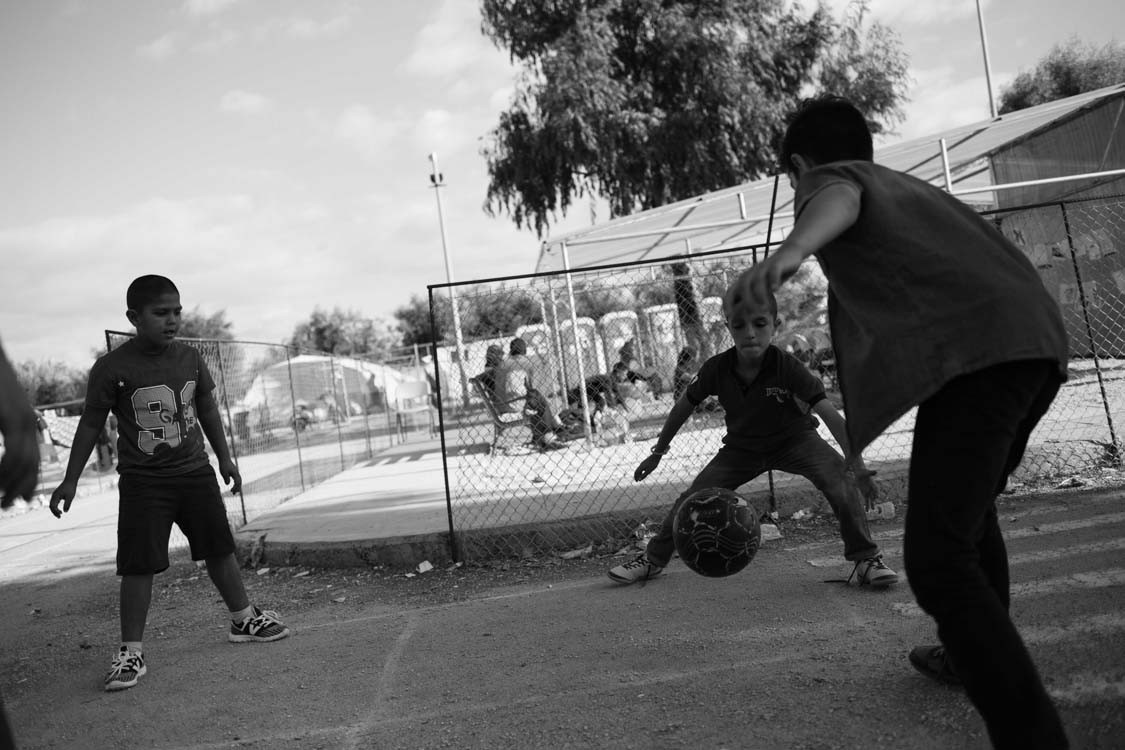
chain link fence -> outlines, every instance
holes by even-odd
[[[726,428],[719,404],[703,403],[681,430],[657,470],[642,483],[633,482],[633,470],[646,456],[676,398],[704,360],[732,345],[721,310],[721,296],[734,274],[765,256],[767,248],[760,246],[722,254],[454,285],[458,305],[484,310],[523,299],[528,319],[503,336],[463,342],[460,353],[450,346],[437,349],[435,373],[441,384],[441,417],[453,524],[461,559],[482,559],[605,545],[614,550],[630,538],[644,535],[719,448]],[[1125,201],[1112,197],[1003,210],[986,216],[1028,253],[1062,307],[1071,340],[1071,376],[1035,434],[1012,484],[1029,485],[1119,465],[1120,427],[1125,420],[1125,233]],[[778,296],[781,321],[774,343],[802,360],[824,383],[832,402],[841,407],[825,310],[826,283],[815,262],[809,262]],[[883,499],[904,503],[914,416],[911,410],[864,451],[868,466],[877,470]],[[760,511],[829,510],[820,493],[806,479],[771,471],[741,489]],[[819,434],[836,445],[823,424]],[[511,384],[514,371],[528,376]]]
[[[200,350],[216,384],[215,394],[231,451],[244,483],[238,496],[225,495],[229,520],[235,528],[338,473],[374,457],[376,453],[419,432],[433,432],[435,410],[428,395],[406,404],[406,393],[417,383],[425,387],[416,390],[432,394],[432,352],[428,346],[393,353],[377,362],[265,343],[192,339],[179,340]],[[133,336],[129,332],[106,331],[107,350],[112,350]],[[173,529],[172,546],[187,545],[179,528]]]

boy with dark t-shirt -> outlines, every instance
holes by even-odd
[[[117,572],[120,577],[121,647],[104,682],[106,691],[129,689],[146,673],[142,639],[151,597],[153,575],[168,568],[168,544],[172,523],[176,523],[188,539],[193,560],[205,560],[208,573],[231,613],[228,639],[232,642],[274,641],[289,636],[289,629],[272,613],[251,606],[245,591],[221,492],[205,450],[204,434],[212,445],[223,480],[238,493],[242,480],[231,458],[212,391],[215,384],[198,350],[175,342],[182,311],[177,287],[166,277],[149,275],[136,278],[127,291],[127,317],[136,329],[136,336],[96,361],[90,372],[84,411],[75,434],[65,478],[52,495],[49,508],[57,518],[70,509],[78,480],[111,410],[118,417],[119,502]]]
[[[861,585],[884,587],[897,581],[897,575],[885,565],[870,534],[864,505],[856,486],[858,481],[867,497],[875,495],[875,487],[861,457],[849,450],[843,418],[826,397],[823,383],[798,360],[771,344],[777,324],[777,302],[771,295],[766,305],[733,309],[724,303],[724,314],[735,346],[707,360],[671,410],[651,454],[635,469],[634,480],[642,480],[655,470],[677,432],[703,400],[714,394],[724,408],[727,432],[721,448],[670,508],[657,535],[650,540],[645,551],[633,560],[608,571],[608,576],[616,582],[628,584],[658,576],[674,554],[672,526],[677,506],[695,491],[712,486],[734,490],[770,469],[797,474],[810,480],[825,496],[838,519],[846,559],[855,563],[850,579]],[[818,433],[811,411],[821,418],[849,458],[847,463]]]
[[[908,655],[913,666],[934,680],[962,685],[982,716],[996,748],[1065,748],[1068,744],[1059,716],[1009,615],[1010,585],[1007,556],[994,501],[1021,460],[1031,432],[1045,413],[1066,376],[1068,345],[1061,314],[1029,259],[1014,244],[960,200],[921,180],[874,164],[871,133],[862,114],[846,100],[825,98],[805,103],[788,126],[781,149],[782,165],[795,189],[796,224],[773,255],[741,274],[727,294],[734,304],[756,305],[791,276],[809,255],[816,254],[829,281],[829,316],[851,447],[858,452],[911,407],[917,406],[905,523],[904,560],[910,584],[922,609],[935,618],[942,645],[917,647]]]

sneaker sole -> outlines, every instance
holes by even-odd
[[[896,584],[898,581],[898,575],[892,576],[885,576],[879,579],[867,582],[865,585],[875,588],[884,588]]]
[[[928,663],[924,661],[917,660],[912,651],[908,656],[911,665],[920,673],[930,679],[941,684],[953,687],[962,687],[960,679],[955,676],[945,676],[931,669]]]
[[[290,635],[290,630],[286,627],[282,632],[271,636],[244,635],[228,634],[228,640],[233,643],[264,642],[271,642],[283,639]]]
[[[112,692],[124,690],[132,687],[136,685],[140,677],[147,673],[147,668],[142,666],[131,681],[115,680],[105,684],[105,692]]]
[[[659,577],[660,573],[659,573],[638,578],[632,578],[616,576],[611,571],[607,573],[608,577],[615,582],[628,585],[642,581],[652,580],[655,578]]]

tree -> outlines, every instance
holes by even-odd
[[[182,315],[178,336],[182,338],[215,340],[220,341],[230,341],[234,339],[232,328],[233,324],[226,320],[226,310],[221,310],[209,316],[201,312],[198,306]]]
[[[822,4],[806,19],[779,0],[482,0],[483,32],[523,67],[515,98],[481,149],[490,172],[485,211],[508,213],[517,226],[532,228],[542,237],[557,214],[565,214],[574,199],[591,191],[607,200],[613,215],[624,215],[758,178],[777,169],[775,146],[790,114],[809,91],[845,94],[865,113],[874,132],[883,132],[900,119],[907,78],[905,57],[896,35],[877,23],[861,34],[868,0],[853,2],[840,22],[835,22]],[[696,293],[686,262],[673,266],[673,294],[686,337],[702,351],[704,340]]]
[[[1002,89],[1000,94],[999,113],[1003,114],[1061,99],[1119,83],[1125,79],[1125,44],[1113,41],[1100,48],[1082,42],[1075,36],[1065,43],[1055,45],[1032,71],[1021,71],[1009,86]]]
[[[453,328],[452,317],[452,308],[447,297],[440,295],[434,295],[435,306],[436,332],[431,319],[430,306],[426,299],[414,294],[407,305],[401,306],[394,311],[393,315],[402,334],[401,345],[407,346],[440,342],[444,340],[444,336],[447,331],[452,335]]]
[[[84,399],[86,390],[87,373],[80,369],[50,360],[37,362],[26,361],[16,364],[15,368],[18,380],[25,390],[31,403],[35,405],[46,405]]]
[[[307,321],[297,324],[288,343],[292,347],[354,357],[380,357],[386,355],[395,344],[397,332],[385,322],[365,317],[353,310],[344,311],[337,307],[329,312],[316,307]]]
[[[854,99],[879,133],[898,120],[906,82],[906,62],[895,34],[875,23],[865,37],[861,32],[867,0],[854,3],[841,23],[834,22],[822,5],[807,20],[776,0],[482,0],[483,31],[523,67],[514,100],[482,147],[490,178],[485,207],[488,213],[508,212],[517,226],[533,228],[542,236],[557,213],[566,213],[573,200],[590,190],[608,200],[613,215],[624,215],[759,177],[776,169],[775,146],[787,118],[807,91],[831,89]]]

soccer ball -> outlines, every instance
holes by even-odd
[[[673,536],[676,550],[685,564],[695,572],[708,577],[725,577],[739,572],[751,562],[761,543],[761,529],[756,511],[746,500],[734,492],[723,488],[707,488],[695,492],[682,501],[673,519]]]

